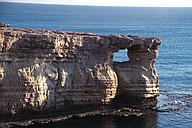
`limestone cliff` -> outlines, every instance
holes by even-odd
[[[93,104],[92,105],[108,104],[114,99],[116,95],[127,94],[127,96],[135,96],[144,98],[155,97],[159,94],[158,77],[154,68],[154,64],[157,53],[157,49],[160,44],[159,38],[147,38],[134,36],[120,35],[112,35],[106,36],[100,35],[96,35],[89,33],[73,33],[61,31],[47,30],[25,29],[14,28],[1,24],[0,27],[0,113],[6,113],[22,111],[24,109],[40,110],[55,109],[62,109],[69,105]],[[128,49],[128,55],[129,61],[125,62],[113,62],[113,54],[121,49]]]

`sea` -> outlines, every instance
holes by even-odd
[[[71,120],[49,127],[60,128],[192,128],[192,8],[179,8],[141,7],[112,7],[86,6],[58,5],[36,4],[30,4],[12,3],[0,2],[0,22],[7,23],[16,28],[32,28],[56,30],[62,30],[70,32],[88,32],[105,35],[114,34],[136,35],[150,37],[159,37],[162,43],[159,49],[159,54],[156,60],[155,66],[159,76],[160,88],[160,95],[158,98],[158,104],[157,104],[159,111],[149,112],[145,116],[137,117],[93,117]],[[114,61],[123,61],[128,60],[125,49],[115,54]]]

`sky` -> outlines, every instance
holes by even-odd
[[[133,6],[140,7],[192,7],[192,0],[0,0],[0,2],[14,2],[31,3],[39,3],[52,4],[56,4],[73,5],[88,5],[105,6],[130,6],[135,7]]]

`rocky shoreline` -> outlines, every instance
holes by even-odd
[[[104,108],[96,110],[95,111],[79,112],[70,112],[74,114],[61,114],[61,113],[58,115],[47,115],[48,117],[44,116],[46,117],[41,118],[29,119],[16,121],[4,122],[0,122],[0,127],[3,128],[11,128],[18,127],[35,126],[45,126],[51,124],[63,122],[67,120],[69,120],[78,119],[86,117],[90,117],[99,116],[97,117],[104,116],[121,116],[125,117],[132,116],[140,116],[144,115],[144,110],[135,109],[131,108],[126,108],[112,109],[102,107]]]
[[[86,107],[84,107],[80,109],[74,108],[73,110],[62,112],[60,111],[48,114],[41,115],[33,114],[37,116],[26,119],[25,116],[23,119],[19,119],[3,121],[1,119],[0,126],[2,128],[9,128],[36,127],[45,127],[66,122],[71,120],[72,121],[77,119],[90,118],[95,118],[93,117],[100,118],[109,116],[116,117],[125,117],[123,118],[130,117],[136,117],[140,118],[147,116],[147,119],[148,117],[150,121],[152,118],[156,118],[155,116],[157,112],[169,112],[186,111],[187,107],[191,105],[191,101],[192,97],[191,95],[172,93],[162,92],[161,96],[162,95],[164,95],[169,102],[167,102],[159,101],[162,103],[159,103],[151,108],[151,104],[150,106],[146,105],[145,106],[135,105],[131,105],[111,106],[103,106],[92,108],[85,110],[82,109]],[[152,120],[152,125],[156,123],[155,119],[154,122]],[[154,115],[154,117],[149,117],[150,114],[150,116]]]

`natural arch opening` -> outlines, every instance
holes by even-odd
[[[128,52],[128,49],[122,49],[124,50],[119,50],[119,51],[114,53],[113,62],[120,62],[129,61],[128,54],[127,56]]]

